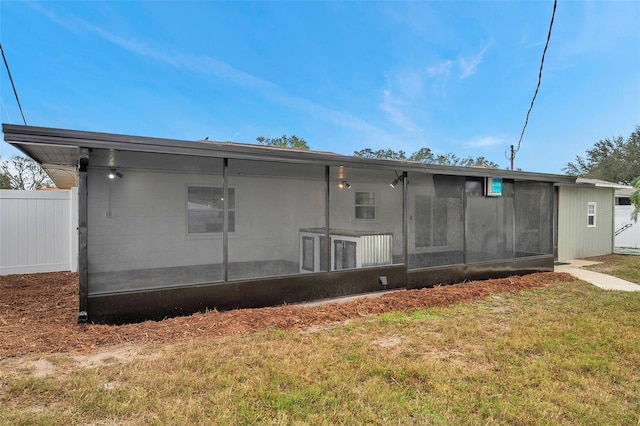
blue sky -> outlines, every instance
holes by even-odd
[[[553,1],[345,2],[27,2],[1,1],[0,6],[0,36],[27,121],[31,125],[194,140],[208,136],[210,140],[254,143],[257,136],[276,137],[284,133],[305,138],[313,149],[350,155],[363,148],[404,150],[408,154],[426,146],[437,152],[486,157],[506,169],[508,145],[517,143],[536,84],[553,5]],[[539,93],[514,165],[522,170],[556,173],[600,139],[620,135],[627,137],[640,122],[640,1],[559,1]],[[6,123],[23,123],[5,69],[0,70],[1,120]],[[18,153],[2,141],[0,154],[4,159]]]

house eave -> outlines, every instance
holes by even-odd
[[[415,162],[364,158],[325,152],[274,148],[257,145],[241,144],[226,142],[195,141],[83,131],[44,127],[9,124],[3,124],[4,140],[43,165],[54,166],[75,167],[79,156],[79,148],[102,149],[212,157],[222,158],[321,165],[338,167],[373,168],[389,170],[475,177],[498,177],[507,179],[563,183],[570,184],[575,182],[575,177],[562,175],[505,170],[489,168],[436,165],[427,165]],[[56,162],[51,160],[58,157]]]

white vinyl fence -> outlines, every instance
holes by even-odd
[[[630,217],[633,210],[633,206],[621,205],[623,206],[615,206],[615,231],[622,230],[619,234],[615,236],[615,247],[625,247],[640,248],[640,216],[638,222],[632,221]],[[622,228],[627,228],[623,230]]]
[[[0,275],[62,271],[77,271],[77,246],[78,196],[77,187],[70,190],[36,191],[8,190],[0,190]]]

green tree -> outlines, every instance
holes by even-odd
[[[290,136],[290,137],[285,134],[278,138],[266,138],[262,136],[257,137],[256,139],[259,144],[267,146],[279,147],[306,150],[310,150],[308,143],[302,138],[300,138],[295,135]]]
[[[4,189],[35,190],[45,188],[51,188],[55,186],[44,170],[32,159],[20,156],[14,156],[8,161],[0,159],[0,186]]]
[[[409,161],[413,161],[422,163],[427,164],[436,164],[437,161],[431,149],[427,147],[424,147],[419,150],[415,152],[409,157]]]
[[[404,150],[396,151],[389,149],[384,150],[382,149],[375,151],[369,148],[366,148],[359,151],[354,151],[354,156],[358,157],[367,158],[379,159],[400,160],[407,160]]]
[[[10,183],[9,176],[4,173],[4,171],[0,170],[0,189],[11,189]]]
[[[482,156],[475,158],[470,156],[462,158],[452,153],[442,154],[434,154],[432,150],[428,147],[424,147],[413,153],[407,158],[404,151],[395,151],[390,149],[373,151],[372,149],[367,148],[354,152],[354,156],[359,157],[380,159],[403,160],[413,161],[425,164],[448,165],[457,166],[476,167],[499,168],[498,164],[489,160]]]
[[[632,205],[635,207],[631,217],[634,222],[637,222],[640,211],[640,175],[632,183],[634,190],[630,198]]]
[[[461,160],[459,165],[467,167],[476,167],[495,168],[499,168],[498,164],[492,161],[487,159],[483,156],[481,156],[474,158],[469,156],[462,159]]]
[[[567,163],[563,170],[567,174],[577,176],[603,180],[628,185],[640,174],[640,126],[636,126],[636,128],[626,140],[622,136],[600,140],[594,144],[593,148],[586,151],[586,157],[577,156],[574,162]]]

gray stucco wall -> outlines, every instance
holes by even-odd
[[[98,169],[89,173],[89,203],[90,233],[88,241],[90,272],[100,272],[206,264],[222,262],[222,234],[186,235],[186,185],[211,185],[222,186],[221,176],[196,174],[127,170],[124,179],[111,182],[104,178],[105,170]],[[232,185],[236,192],[236,231],[229,235],[229,255],[232,262],[279,259],[298,262],[298,232],[300,228],[322,226],[324,222],[324,182],[284,179],[245,177],[234,177]],[[289,205],[292,193],[296,194],[294,207]]]

